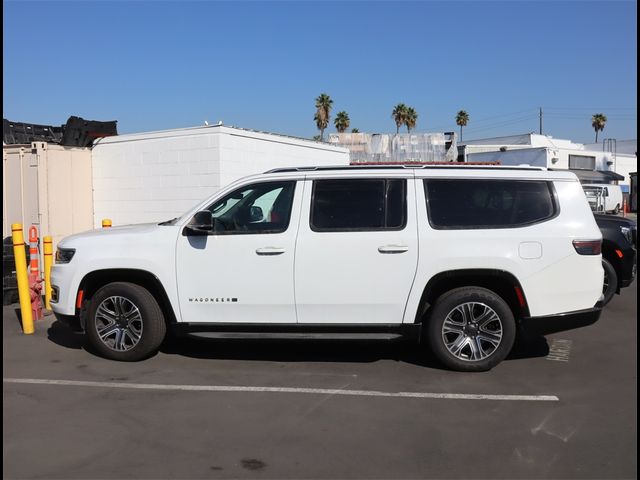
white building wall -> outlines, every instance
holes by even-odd
[[[637,170],[637,156],[618,152],[615,156],[610,152],[603,151],[601,144],[582,145],[565,139],[557,139],[550,136],[534,134],[519,135],[472,140],[465,143],[466,161],[499,161],[507,166],[521,163],[520,159],[525,158],[526,153],[511,153],[521,150],[534,152],[543,149],[547,149],[547,165],[538,165],[550,168],[569,169],[569,155],[589,156],[595,158],[595,169],[601,171],[613,171],[625,177],[625,181],[620,181],[623,191],[628,191],[630,183],[629,173]],[[635,148],[635,141],[631,140],[618,143],[628,149]],[[477,156],[482,152],[494,152],[495,155]],[[506,152],[500,152],[500,148],[505,148]],[[538,158],[536,165],[540,163]]]
[[[634,155],[623,155],[617,154],[615,160],[614,165],[611,166],[611,169],[617,173],[625,177],[624,181],[619,182],[623,187],[623,191],[629,192],[631,183],[630,176],[630,172],[637,172],[637,157]]]
[[[102,218],[110,218],[114,225],[162,221],[178,216],[224,186],[242,177],[279,167],[322,165],[343,165],[349,163],[348,150],[312,141],[221,126],[202,127],[110,137],[100,140],[93,149],[94,225],[99,228]]]

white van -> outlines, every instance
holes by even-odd
[[[585,184],[583,187],[592,211],[618,214],[623,206],[623,196],[621,188],[619,185],[607,184]]]
[[[600,316],[604,273],[601,260],[601,234],[574,173],[517,167],[420,166],[416,168],[390,167],[330,167],[280,169],[241,179],[201,203],[179,218],[157,224],[115,227],[66,237],[59,243],[52,278],[52,307],[57,316],[80,324],[94,349],[109,359],[136,361],[157,352],[167,330],[211,338],[268,338],[391,339],[405,337],[422,340],[444,365],[459,371],[486,371],[504,359],[512,348],[518,324],[545,334],[592,324]]]

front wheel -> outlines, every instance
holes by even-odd
[[[426,330],[428,343],[435,356],[446,366],[454,370],[472,372],[489,370],[502,361],[511,350],[515,339],[516,327],[514,316],[506,302],[499,296],[490,290],[479,287],[463,287],[449,291],[437,299],[430,313]]]
[[[115,282],[106,285],[98,290],[92,297],[89,308],[86,329],[86,334],[91,345],[98,353],[107,358],[122,361],[137,361],[145,358],[156,352],[164,339],[166,332],[166,326],[163,314],[157,302],[148,290],[136,284],[125,282]]]

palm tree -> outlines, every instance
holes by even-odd
[[[418,115],[416,111],[412,107],[408,107],[406,111],[405,122],[405,124],[407,128],[407,132],[410,133],[411,130],[416,126]]]
[[[343,133],[349,128],[350,124],[350,120],[348,114],[344,111],[339,111],[336,115],[334,122],[336,129],[339,133]]]
[[[605,125],[607,121],[607,117],[601,113],[597,113],[592,116],[592,126],[595,131],[595,143],[598,143],[598,132],[604,130]]]
[[[351,131],[351,133],[358,133],[360,132],[358,128],[353,128]]]
[[[462,110],[461,110],[457,113],[456,118],[456,124],[461,127],[460,128],[460,139],[462,142],[462,128],[466,126],[468,126],[467,125],[469,121],[469,115],[466,111]]]
[[[407,111],[407,107],[405,104],[401,103],[395,106],[392,112],[392,117],[396,123],[397,131],[398,134],[401,126],[405,124]]]
[[[314,116],[314,120],[318,129],[320,130],[320,138],[323,142],[323,135],[324,131],[329,124],[330,118],[330,111],[332,107],[333,101],[327,94],[323,93],[315,99],[316,113]]]

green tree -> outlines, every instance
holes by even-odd
[[[411,130],[415,128],[417,121],[418,115],[414,108],[410,107],[408,107],[406,111],[405,122],[406,128],[407,126],[407,131],[409,134]]]
[[[351,131],[351,133],[358,133],[360,132],[358,128],[353,128]]]
[[[350,124],[350,120],[348,114],[344,111],[339,111],[336,115],[334,122],[336,129],[339,133],[343,133],[349,128]]]
[[[320,130],[320,138],[322,142],[324,140],[323,133],[324,135],[324,130],[328,127],[330,119],[330,112],[332,107],[333,101],[327,94],[323,93],[315,99],[316,112],[314,116],[314,120],[318,129]]]
[[[455,120],[456,120],[456,124],[460,127],[460,139],[462,142],[462,131],[463,127],[467,126],[467,125],[469,121],[469,114],[464,110],[460,110],[457,114]]]
[[[397,133],[399,133],[399,129],[405,124],[407,112],[407,107],[405,104],[401,103],[395,106],[392,112],[392,118],[394,119],[397,129]]]
[[[598,132],[604,130],[605,125],[607,121],[607,117],[601,113],[597,113],[592,116],[592,126],[595,131],[595,143],[598,143]]]

